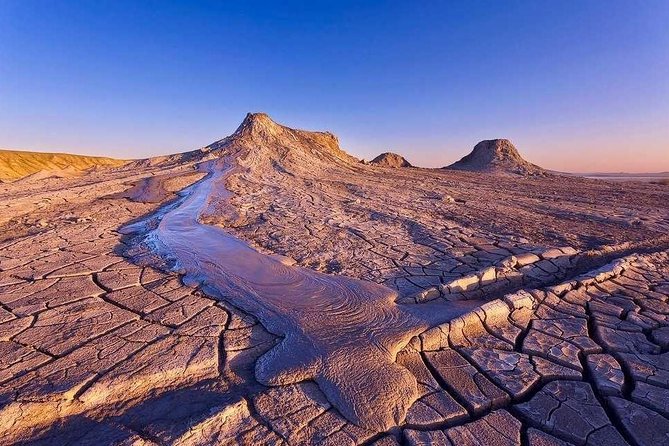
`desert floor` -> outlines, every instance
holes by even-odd
[[[137,163],[64,178],[28,178],[0,186],[0,444],[184,444],[315,444],[656,445],[669,443],[669,190],[661,185],[609,182],[557,176],[520,177],[413,168],[387,169],[358,163],[332,168],[293,163],[277,165],[247,157],[238,163],[231,150],[219,158],[211,151],[202,157],[186,156]],[[177,234],[187,226],[191,239]]]

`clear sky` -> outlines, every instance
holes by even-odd
[[[0,148],[68,152],[135,158],[198,148],[231,133],[249,111],[265,111],[279,122],[297,128],[333,131],[349,153],[368,159],[383,151],[397,151],[419,166],[440,167],[461,158],[481,139],[510,138],[526,158],[547,168],[571,171],[669,171],[669,1],[568,0],[424,2],[275,1],[58,1],[0,0]]]

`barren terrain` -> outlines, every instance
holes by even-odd
[[[80,175],[39,175],[0,185],[0,444],[107,444],[166,445],[261,444],[644,445],[667,444],[669,434],[669,188],[661,184],[621,183],[544,174],[530,175],[367,165],[346,154],[332,134],[288,129],[262,114],[249,115],[234,135],[192,152],[92,170]]]

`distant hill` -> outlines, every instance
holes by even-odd
[[[547,172],[542,168],[523,159],[513,144],[507,139],[483,140],[476,145],[471,153],[456,162],[444,168],[448,169],[482,172],[502,173],[524,175],[545,175]]]
[[[369,164],[377,165],[383,167],[399,168],[402,167],[412,167],[412,165],[403,157],[401,155],[390,152],[386,152],[381,154],[372,160]]]
[[[0,150],[0,182],[14,181],[33,174],[41,173],[47,176],[51,173],[66,176],[70,176],[94,167],[117,167],[126,164],[127,161],[109,158],[58,153],[49,153],[9,150]]]

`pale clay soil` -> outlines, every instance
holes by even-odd
[[[418,168],[384,168],[361,164],[336,149],[332,135],[289,130],[257,116],[246,121],[234,135],[203,150],[65,178],[28,179],[0,185],[0,444],[182,445],[237,444],[424,445],[659,445],[669,443],[669,190],[663,185],[609,182],[552,176],[525,177]]]

